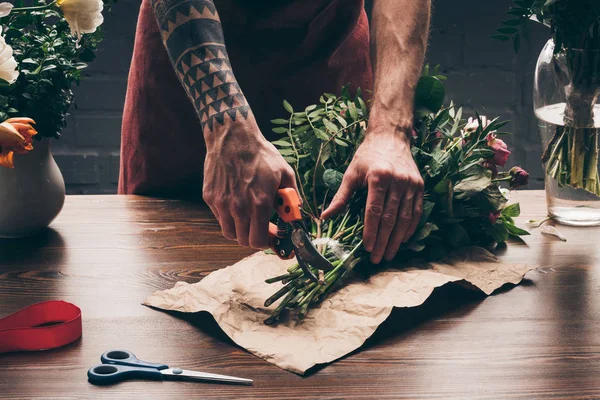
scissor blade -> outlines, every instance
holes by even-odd
[[[253,385],[253,380],[249,379],[217,374],[193,371],[176,368],[170,368],[168,369],[159,371],[165,376],[174,379],[181,379],[198,381],[215,382],[250,385]]]
[[[296,255],[301,258],[311,266],[318,269],[326,271],[334,269],[334,267],[313,245],[307,233],[303,229],[295,228],[292,233],[292,242],[295,248]]]

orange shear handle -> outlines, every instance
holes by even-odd
[[[278,190],[275,200],[274,208],[277,213],[284,222],[288,223],[302,220],[301,207],[301,201],[297,191],[293,188],[284,188]],[[279,245],[282,237],[279,233],[276,225],[272,223],[269,223],[269,247],[281,258],[286,259],[290,259],[294,257],[294,252],[282,254]]]

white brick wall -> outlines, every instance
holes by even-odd
[[[434,0],[434,11],[427,59],[430,64],[440,64],[449,78],[447,82],[448,97],[480,112],[509,119],[513,135],[506,140],[514,155],[513,164],[520,164],[530,171],[532,178],[529,188],[542,188],[543,172],[539,161],[540,151],[536,123],[532,115],[531,105],[533,68],[538,54],[548,37],[548,33],[543,27],[531,27],[531,39],[523,42],[520,55],[514,57],[511,44],[492,40],[488,37],[499,24],[510,4],[510,0],[481,1],[477,0],[460,0],[456,1]],[[76,89],[78,108],[73,110],[69,126],[63,133],[63,138],[54,144],[54,154],[64,174],[69,193],[115,193],[118,176],[121,116],[140,0],[119,0],[111,15],[106,15],[106,37],[97,54],[97,58],[91,65],[81,86]]]

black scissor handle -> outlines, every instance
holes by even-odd
[[[122,365],[106,364],[101,364],[93,367],[88,370],[88,381],[93,384],[99,385],[112,384],[129,379],[162,380],[164,375],[156,368],[126,366]]]
[[[102,364],[108,364],[138,367],[153,368],[159,370],[167,369],[168,365],[149,362],[138,359],[132,352],[125,350],[110,350],[101,355],[101,360]]]

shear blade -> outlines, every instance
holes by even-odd
[[[292,233],[291,237],[297,257],[301,258],[311,266],[319,270],[328,271],[334,269],[334,267],[313,245],[308,234],[303,229],[295,228]]]

